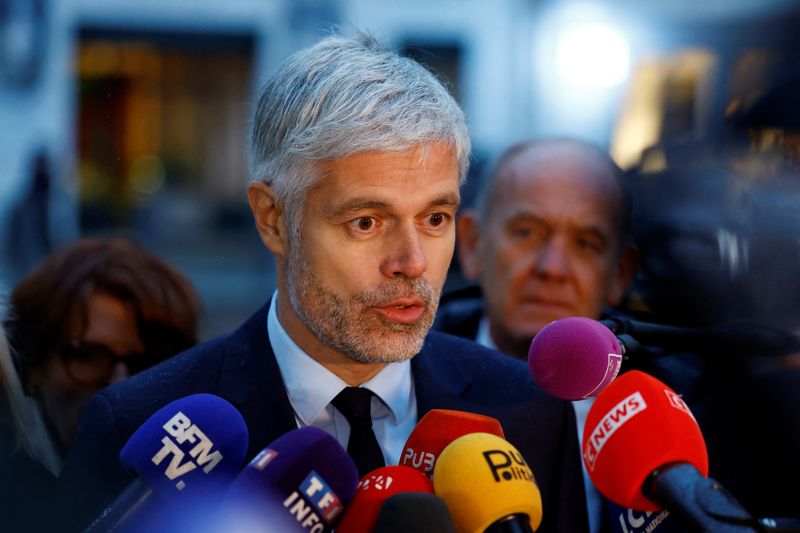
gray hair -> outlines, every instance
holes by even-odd
[[[290,226],[297,229],[300,222],[299,208],[306,194],[322,177],[321,162],[327,161],[370,150],[390,152],[406,150],[419,143],[442,142],[450,147],[458,160],[461,183],[465,180],[470,150],[470,142],[462,110],[437,78],[418,63],[383,47],[370,35],[360,34],[353,37],[334,35],[324,39],[313,47],[292,54],[263,87],[255,112],[250,149],[250,179],[263,181],[272,187],[278,201],[286,206]]]

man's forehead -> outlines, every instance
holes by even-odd
[[[594,179],[579,174],[569,173],[528,172],[524,173],[509,172],[495,192],[492,218],[500,222],[515,219],[520,220],[525,218],[564,223],[568,222],[577,228],[604,228],[603,233],[610,233],[618,220],[621,202],[620,194],[613,181],[613,177]]]
[[[398,152],[374,151],[360,152],[323,163],[324,171],[316,188],[330,194],[324,202],[328,208],[338,211],[364,207],[382,208],[406,200],[435,204],[440,203],[458,204],[460,199],[457,161],[453,151],[443,145],[418,145]]]

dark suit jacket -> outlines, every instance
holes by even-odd
[[[266,305],[232,334],[197,346],[149,370],[104,390],[90,400],[60,480],[59,501],[75,518],[67,523],[69,529],[84,527],[133,479],[122,468],[117,458],[119,451],[130,436],[152,413],[171,401],[198,392],[212,393],[227,399],[240,411],[246,421],[250,438],[247,460],[276,438],[297,427],[267,332],[267,309]],[[535,386],[524,364],[471,342],[431,331],[426,340],[423,349],[411,362],[420,419],[430,409],[443,408],[482,413],[499,419],[508,440],[521,451],[534,473],[543,500],[543,522],[539,531],[581,532],[587,529],[583,490],[573,410],[568,402],[551,398]]]

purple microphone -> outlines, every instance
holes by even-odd
[[[242,531],[323,532],[331,531],[338,521],[344,508],[353,498],[359,481],[357,470],[352,460],[336,439],[321,429],[309,426],[291,431],[275,440],[260,452],[237,477],[231,485],[224,499],[218,521],[212,530],[238,532]]]
[[[577,400],[597,395],[604,388],[618,375],[622,358],[622,349],[618,340],[611,330],[596,320],[580,317],[570,317],[557,320],[544,327],[534,338],[529,349],[528,364],[534,380],[543,390],[556,397],[567,400]]]

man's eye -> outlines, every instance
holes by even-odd
[[[605,248],[604,243],[596,239],[586,238],[582,238],[578,240],[578,245],[581,249],[590,250],[595,252],[600,253],[604,252]]]
[[[372,229],[375,224],[375,220],[371,217],[360,217],[350,222],[356,228],[361,231],[368,231]]]
[[[440,226],[444,224],[446,220],[445,215],[441,213],[436,213],[429,216],[429,224],[434,227]]]

